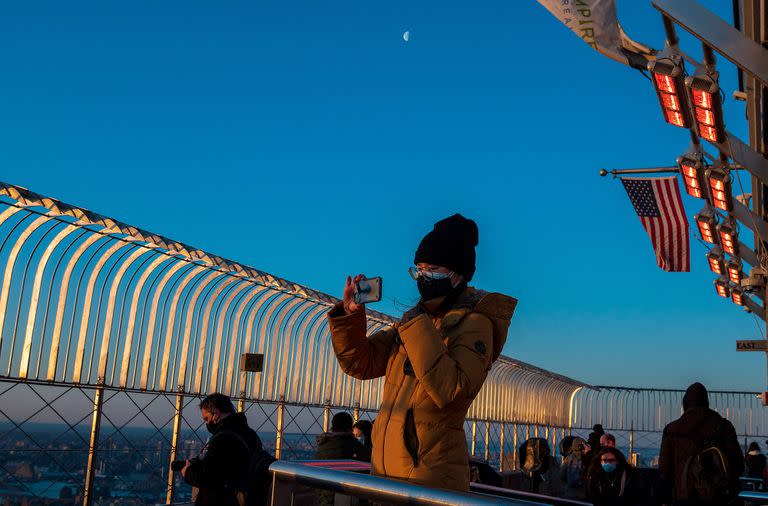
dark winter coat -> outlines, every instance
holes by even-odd
[[[640,503],[640,498],[639,494],[636,475],[629,469],[618,470],[612,475],[608,475],[601,467],[598,472],[588,478],[588,499],[596,506],[633,506]]]
[[[689,458],[701,452],[707,442],[712,442],[723,452],[728,470],[728,478],[731,483],[730,488],[735,494],[738,490],[738,479],[744,469],[744,459],[733,425],[708,407],[708,395],[703,385],[696,383],[688,388],[683,400],[684,413],[681,417],[666,426],[663,433],[659,462],[666,501],[675,504],[683,504],[683,492],[685,485],[684,467]]]
[[[261,451],[262,444],[257,434],[248,426],[245,415],[241,413],[233,413],[220,421],[200,457],[191,460],[184,477],[187,484],[200,488],[195,502],[195,506],[237,506],[237,491],[246,484],[251,452]]]
[[[763,453],[751,454],[748,453],[745,460],[746,466],[746,477],[763,479],[766,466],[766,457]]]
[[[350,459],[365,461],[370,461],[371,450],[358,441],[352,432],[325,432],[317,436],[317,445],[316,458],[321,460]]]
[[[617,459],[617,470],[611,474],[604,471],[601,462],[601,455],[604,451],[599,451],[595,456],[587,472],[587,499],[597,506],[633,506],[641,504],[644,496],[640,479],[635,469],[630,466],[620,451],[615,452]]]

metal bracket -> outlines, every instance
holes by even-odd
[[[734,64],[768,86],[768,51],[754,41],[749,39],[718,16],[707,9],[695,0],[653,0],[652,5],[670,19],[700,40],[713,48]]]

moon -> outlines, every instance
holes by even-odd
[[[410,37],[410,33],[409,31],[405,31],[402,36],[404,41],[407,42],[409,41]]]

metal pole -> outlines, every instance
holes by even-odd
[[[331,412],[330,401],[326,401],[323,407],[323,432],[329,432],[330,422]]]
[[[485,423],[485,444],[484,459],[487,464],[489,460],[489,454],[490,432],[490,421],[488,418]]]
[[[281,458],[281,450],[282,450],[284,414],[285,406],[284,401],[284,397],[280,396],[278,403],[277,414],[276,434],[275,455],[275,459],[280,460]]]
[[[648,168],[626,169],[614,169],[612,170],[602,169],[598,172],[600,176],[604,177],[610,174],[615,178],[616,176],[626,174],[645,174],[668,173],[679,173],[679,168],[676,166],[669,166],[671,167]]]
[[[353,418],[354,422],[357,422],[359,419],[359,404],[355,404],[354,408],[353,409]]]
[[[472,420],[471,431],[471,455],[474,457],[476,453],[477,429],[477,420]]]
[[[245,401],[244,397],[241,397],[238,402],[238,412],[243,413],[245,410]]]
[[[502,472],[504,471],[504,455],[505,433],[505,424],[506,423],[502,422],[500,432],[500,439],[499,462],[499,471]]]
[[[180,433],[183,404],[183,396],[180,392],[176,398],[176,406],[174,419],[172,440],[170,457],[167,489],[166,504],[172,504],[174,499],[175,472],[170,465],[177,459],[178,449],[178,444]]]
[[[513,426],[513,459],[512,468],[513,470],[517,468],[518,456],[518,427],[516,423]]]
[[[630,429],[629,440],[629,454],[631,459],[633,458],[632,456],[634,452],[634,440],[633,427],[632,425]]]
[[[95,390],[94,403],[94,407],[89,446],[89,450],[85,480],[85,486],[83,498],[83,506],[91,506],[93,503],[93,488],[94,484],[96,453],[98,449],[100,426],[103,403],[103,387],[99,387]]]
[[[677,46],[679,41],[675,31],[675,27],[673,21],[666,16],[662,15],[665,30],[667,46]]]

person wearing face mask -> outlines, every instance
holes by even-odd
[[[498,293],[488,293],[467,286],[475,272],[475,248],[478,243],[478,230],[475,222],[457,214],[438,222],[419,244],[410,273],[421,296],[416,306],[406,312],[397,324],[366,337],[366,316],[364,306],[354,303],[354,283],[365,276],[347,277],[342,302],[333,307],[328,315],[333,347],[339,363],[345,373],[362,381],[385,376],[381,406],[372,431],[372,474],[439,488],[467,491],[469,487],[469,459],[464,429],[464,421],[468,408],[478,393],[492,364],[500,354],[517,300]]]
[[[629,465],[621,452],[614,447],[603,447],[597,453],[587,474],[587,489],[588,499],[596,506],[630,506],[641,504],[641,489],[637,476],[633,468]]]
[[[202,418],[211,437],[200,456],[186,461],[186,465],[181,472],[185,482],[199,489],[195,502],[196,506],[216,505],[221,506],[242,506],[242,504],[257,504],[263,499],[261,491],[256,489],[260,477],[248,476],[252,456],[264,453],[261,441],[255,431],[248,426],[245,414],[236,412],[230,398],[220,393],[214,393],[207,396],[199,405]]]

